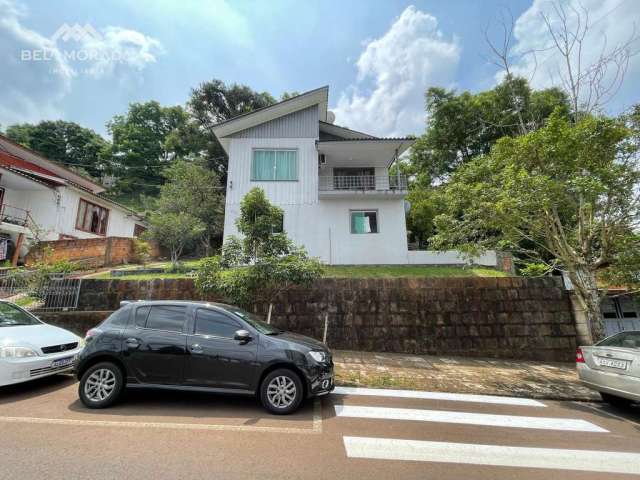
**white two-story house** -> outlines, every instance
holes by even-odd
[[[15,264],[19,258],[23,258],[34,241],[42,241],[112,237],[133,237],[144,229],[143,219],[135,212],[103,196],[104,187],[91,180],[16,143],[0,134],[0,261],[10,260]],[[11,251],[18,251],[16,256]]]
[[[224,233],[225,237],[238,234],[236,224],[242,198],[253,187],[262,187],[270,201],[284,209],[284,230],[296,244],[304,246],[311,256],[319,257],[326,264],[408,264],[408,256],[404,198],[407,193],[407,179],[401,175],[389,175],[389,169],[402,153],[410,147],[414,140],[407,138],[381,138],[334,125],[334,114],[328,111],[328,87],[323,87],[216,125],[213,130],[229,157]]]

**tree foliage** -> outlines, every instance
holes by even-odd
[[[640,176],[637,160],[638,146],[630,129],[622,121],[586,116],[574,125],[562,112],[556,111],[545,126],[536,131],[515,138],[505,137],[498,141],[489,154],[477,157],[458,169],[443,190],[446,209],[435,221],[438,231],[432,241],[439,248],[457,247],[473,253],[485,248],[508,246],[537,262],[541,262],[566,272],[575,288],[577,298],[587,315],[596,339],[603,337],[597,276],[625,273],[627,277],[637,275],[640,264],[635,253],[640,249],[640,238],[636,233],[638,217],[638,191]]]
[[[170,213],[180,215],[186,214],[191,215],[200,220],[204,228],[199,239],[206,255],[209,254],[213,241],[222,236],[224,212],[224,203],[223,188],[215,172],[199,164],[178,159],[162,172],[165,182],[160,189],[160,195],[153,203],[153,210],[161,214]]]
[[[163,107],[156,100],[143,103],[131,103],[126,114],[114,116],[107,126],[112,138],[112,144],[110,153],[112,172],[118,179],[116,193],[127,195],[157,195],[159,187],[163,181],[162,175],[163,165],[167,165],[179,154],[185,153],[176,149],[180,146],[173,141],[176,132],[185,129],[188,122],[188,114],[181,106]]]
[[[37,124],[18,124],[9,126],[4,134],[9,138],[39,153],[48,159],[62,163],[65,167],[76,170],[80,173],[99,179],[106,169],[106,158],[108,150],[108,142],[92,130],[82,127],[76,123],[59,120],[55,121],[43,121]]]
[[[144,238],[157,241],[162,246],[168,249],[170,253],[171,264],[175,265],[178,261],[187,245],[200,237],[206,229],[206,225],[199,219],[195,216],[188,213],[178,213],[155,211],[149,217],[149,229],[144,233]]]
[[[244,238],[229,237],[223,247],[221,256],[208,259],[202,263],[196,278],[196,285],[203,294],[218,293],[233,302],[245,306],[252,302],[262,301],[271,305],[280,294],[297,285],[308,285],[322,275],[323,267],[317,259],[309,258],[304,248],[295,246],[284,232],[275,233],[273,227],[282,222],[282,210],[270,203],[261,189],[253,188],[243,199],[237,225]]]
[[[195,122],[194,134],[199,134],[204,141],[203,155],[207,158],[208,166],[218,174],[223,182],[226,181],[227,165],[227,158],[226,154],[213,132],[214,125],[237,116],[274,104],[276,100],[267,92],[257,92],[244,85],[235,84],[228,85],[217,79],[201,83],[197,88],[193,89],[187,107]]]
[[[478,93],[463,92],[459,94],[454,91],[434,87],[426,91],[426,106],[428,121],[428,127],[424,135],[417,140],[411,151],[410,160],[416,174],[427,184],[434,180],[443,180],[461,165],[480,155],[487,154],[495,143],[504,136],[514,137],[523,133],[520,118],[524,120],[527,129],[533,130],[543,125],[555,108],[560,107],[562,112],[568,112],[568,97],[560,90],[555,88],[533,92],[525,79],[508,77],[504,81],[491,90]]]

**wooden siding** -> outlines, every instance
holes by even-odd
[[[232,138],[312,138],[317,139],[319,134],[318,105],[314,105],[305,109],[289,114],[273,120],[239,132],[229,136]]]

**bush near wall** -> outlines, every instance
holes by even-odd
[[[576,332],[568,294],[559,279],[510,277],[500,278],[469,278],[330,279],[320,279],[309,289],[295,289],[288,292],[275,304],[272,321],[276,326],[321,339],[326,315],[328,319],[328,343],[330,347],[340,349],[443,355],[454,355],[556,361],[573,361],[576,344]],[[79,308],[85,310],[116,310],[122,299],[173,299],[202,300],[190,279],[161,279],[144,281],[84,279],[79,299]],[[266,315],[268,305],[256,304],[250,308],[261,315]]]

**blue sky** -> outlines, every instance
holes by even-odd
[[[516,22],[515,52],[548,45],[540,13],[552,7],[548,1],[519,0],[393,1],[386,0],[298,1],[275,0],[263,1],[155,1],[149,0],[92,2],[64,0],[0,0],[0,58],[4,71],[0,75],[0,124],[61,118],[74,121],[106,134],[105,124],[113,115],[125,112],[129,103],[154,99],[164,104],[184,104],[192,87],[212,78],[245,84],[278,97],[285,91],[303,91],[330,84],[330,107],[336,111],[338,124],[383,135],[421,134],[424,129],[423,93],[430,85],[476,91],[489,88],[496,83],[498,68],[486,60],[485,26],[496,26],[506,2]],[[587,42],[585,51],[596,52],[605,36],[611,45],[632,33],[632,20],[640,18],[640,2],[633,0],[582,0],[595,27]],[[638,57],[632,58],[623,87],[607,108],[616,112],[640,100],[639,92],[633,88],[640,72]],[[93,27],[100,38],[52,42],[52,36],[63,24]],[[534,85],[541,87],[559,83],[552,73],[559,59],[551,53],[542,52],[543,67],[533,77]],[[89,47],[108,54],[106,60],[81,61],[62,57],[70,51]],[[532,61],[517,57],[514,64],[519,73],[532,74]],[[23,55],[44,49],[54,52],[50,58],[40,61]],[[113,51],[124,51],[125,59],[112,60]]]

